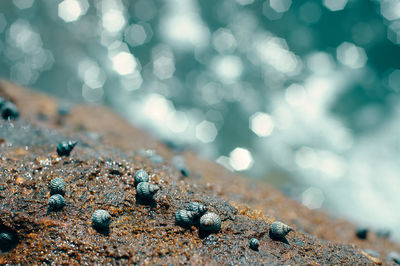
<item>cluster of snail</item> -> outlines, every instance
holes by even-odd
[[[50,193],[52,196],[48,199],[49,211],[56,211],[61,210],[65,206],[66,202],[64,195],[66,191],[66,187],[65,182],[62,178],[53,178],[50,183]],[[107,229],[111,221],[111,216],[107,211],[103,210],[98,210],[93,213],[92,219],[93,227],[97,229]]]
[[[137,195],[140,199],[149,201],[153,200],[153,196],[160,190],[159,186],[149,183],[149,176],[147,172],[142,169],[135,172],[134,179]]]
[[[203,204],[196,202],[190,202],[185,209],[182,209],[176,212],[175,217],[175,222],[176,224],[185,228],[189,228],[192,226],[198,226],[201,231],[210,233],[217,232],[221,229],[221,220],[218,214],[209,211],[209,207]],[[152,201],[154,196],[159,190],[159,186],[149,183],[150,178],[148,173],[145,170],[141,169],[134,173],[134,186],[136,187],[137,197],[146,201]],[[66,202],[64,196],[66,189],[65,181],[61,178],[56,178],[51,180],[50,185],[50,190],[51,196],[48,202],[50,211],[55,211],[60,210],[65,206]],[[108,230],[111,222],[111,215],[105,210],[99,209],[94,212],[92,216],[92,224],[95,229],[100,230]],[[271,239],[276,240],[283,240],[288,233],[293,229],[280,221],[272,223],[269,232]],[[57,152],[59,156],[69,156],[72,150],[78,142],[75,141],[66,141],[58,143],[57,147]],[[250,249],[258,250],[259,244],[259,240],[253,237],[249,242]]]
[[[208,207],[200,203],[196,202],[190,202],[186,207],[186,209],[179,210],[175,215],[175,220],[176,224],[186,228],[193,226],[199,226],[200,230],[208,232],[216,232],[220,230],[221,226],[221,219],[217,214],[212,212],[208,212]]]
[[[149,184],[149,175],[145,170],[141,169],[136,172],[134,176],[134,185],[136,188],[137,196],[143,200],[151,201],[159,189],[158,185]],[[106,210],[100,209],[94,212],[92,216],[92,224],[94,228],[100,231],[105,231],[109,228],[111,221],[111,216]]]
[[[65,198],[64,197],[66,190],[66,186],[65,181],[61,178],[55,178],[51,180],[50,185],[50,192],[51,196],[48,201],[49,209],[49,211],[56,211],[60,210],[65,206],[66,202]],[[75,141],[63,141],[59,143],[58,144],[56,148],[57,154],[60,156],[69,156],[72,150],[75,146],[78,143]]]
[[[288,233],[293,230],[291,227],[279,221],[275,221],[277,222],[272,223],[269,232],[270,237],[274,240],[286,242],[285,240],[287,240],[285,238]],[[249,242],[249,247],[253,250],[258,251],[259,245],[259,240],[255,238],[251,238]]]
[[[48,201],[49,209],[49,211],[55,211],[60,210],[65,206],[66,202],[65,198],[64,197],[66,191],[66,187],[65,182],[62,178],[55,178],[51,180],[50,185],[50,192],[51,196]]]

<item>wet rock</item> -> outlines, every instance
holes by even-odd
[[[27,97],[19,87],[12,87],[12,96],[4,98],[16,99],[24,117],[11,123],[0,123],[0,136],[7,144],[0,147],[0,183],[4,188],[0,193],[0,232],[6,229],[19,239],[7,253],[0,255],[0,264],[157,264],[191,264],[195,265],[212,264],[244,264],[248,265],[275,264],[366,264],[372,261],[362,253],[362,249],[348,244],[339,244],[350,240],[344,238],[353,234],[339,235],[343,227],[350,232],[355,226],[346,222],[338,223],[322,213],[311,211],[264,184],[249,186],[246,180],[210,162],[189,157],[193,172],[201,172],[202,179],[182,179],[170,163],[155,164],[132,155],[132,151],[145,147],[157,147],[168,161],[175,155],[141,131],[132,128],[119,118],[105,109],[78,106],[65,118],[65,128],[51,119],[38,122],[36,115],[41,110],[50,118],[58,115],[40,107],[54,102],[42,95],[37,98],[31,92]],[[174,216],[177,211],[185,208],[189,202],[200,202],[219,215],[222,222],[221,230],[216,233],[201,234],[199,228],[194,226],[188,229],[175,225]],[[155,203],[142,205],[137,201],[133,175],[135,170],[144,168],[152,173],[150,182],[160,186]],[[72,137],[82,143],[81,135],[86,138],[85,129],[102,135],[102,140],[93,140],[72,157],[61,158],[54,155],[54,143]],[[46,213],[50,179],[62,177],[68,185],[67,194],[68,205],[63,211]],[[267,236],[269,224],[279,218],[296,227],[296,233],[288,235],[291,242],[290,246],[272,240]],[[99,209],[107,210],[113,220],[107,231],[92,227],[92,214]],[[367,239],[361,242],[384,254],[384,249],[397,250],[397,246],[388,240],[377,238],[376,243]],[[255,252],[248,248],[250,237],[262,240],[262,252]],[[313,236],[313,230],[326,233],[323,239]],[[298,231],[296,220],[304,226],[304,231]],[[109,172],[116,169],[120,175]],[[0,95],[5,95],[0,85]],[[30,103],[25,106],[24,99]]]

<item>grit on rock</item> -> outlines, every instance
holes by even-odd
[[[0,122],[0,245],[1,251],[0,264],[37,264],[41,263],[70,264],[125,264],[129,263],[168,264],[278,264],[367,264],[384,262],[389,254],[392,264],[400,250],[400,246],[371,232],[365,240],[357,238],[354,225],[346,221],[332,218],[320,211],[312,211],[283,195],[277,190],[261,182],[240,177],[211,162],[201,160],[189,152],[184,152],[185,164],[192,174],[187,177],[170,162],[177,155],[161,143],[139,130],[130,126],[120,118],[105,108],[76,105],[60,118],[56,100],[3,81],[1,81],[0,96],[15,104],[20,114],[18,119]],[[275,221],[280,221],[293,229],[286,235],[287,243],[270,238],[269,230]],[[184,227],[175,224],[176,214],[183,210],[193,212],[190,217],[197,217],[196,210],[200,210],[199,221]],[[58,143],[72,139],[79,142],[68,156],[59,156],[56,151]],[[156,160],[142,154],[144,150],[161,157]],[[138,202],[138,193],[152,202]],[[48,212],[49,201],[58,210]],[[142,169],[146,171],[138,174],[135,186],[135,173]],[[373,249],[376,253],[364,251]]]

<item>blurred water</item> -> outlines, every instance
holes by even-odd
[[[390,228],[396,238],[400,238],[399,158],[400,154],[399,100],[400,80],[400,0],[324,0],[320,1],[262,0],[184,0],[91,1],[85,0],[13,0],[0,2],[0,75],[22,85],[26,85],[70,101],[106,104],[130,121],[166,141],[195,149],[203,156],[210,158],[230,169],[267,180],[312,209],[322,208],[360,223],[377,228]]]

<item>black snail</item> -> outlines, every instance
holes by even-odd
[[[15,235],[13,233],[6,231],[2,231],[4,232],[0,232],[0,251],[7,251],[15,244],[17,240]]]
[[[58,144],[56,150],[58,155],[61,156],[69,156],[74,147],[76,146],[77,142],[78,141],[63,141],[59,143]]]
[[[55,194],[50,197],[48,202],[50,211],[51,210],[55,210],[54,211],[62,209],[65,205],[65,199],[62,195],[58,194]]]
[[[249,242],[249,245],[252,250],[256,250],[257,251],[259,247],[259,240],[255,238],[251,238]]]

